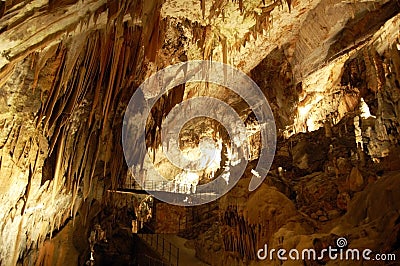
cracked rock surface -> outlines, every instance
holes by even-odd
[[[369,248],[377,252],[396,253],[399,259],[400,127],[400,3],[395,0],[350,1],[336,0],[288,0],[284,1],[252,0],[154,0],[150,1],[130,0],[7,0],[0,3],[0,265],[83,265],[90,255],[89,236],[97,224],[108,234],[109,244],[99,243],[99,258],[105,259],[120,250],[121,264],[133,258],[128,248],[133,242],[130,229],[135,207],[133,199],[125,200],[109,192],[122,187],[129,179],[121,145],[123,116],[130,98],[139,85],[158,70],[175,63],[201,59],[219,61],[239,68],[256,82],[268,100],[274,115],[278,134],[278,142],[274,162],[264,183],[257,191],[247,192],[252,169],[256,164],[261,144],[259,130],[249,107],[238,95],[213,85],[185,84],[164,95],[152,111],[147,122],[146,143],[159,168],[175,176],[175,171],[169,163],[157,157],[161,150],[159,126],[173,107],[183,101],[198,96],[206,95],[225,100],[236,110],[252,133],[249,139],[251,146],[251,160],[243,177],[233,190],[218,201],[218,214],[210,226],[199,226],[192,238],[197,257],[212,265],[266,265],[256,259],[255,251],[266,243],[273,247],[304,248],[325,246],[345,235],[352,248]],[[200,143],[191,135],[202,123],[187,124],[181,142],[187,148]],[[208,121],[203,125],[218,128],[216,123]],[[225,142],[229,136],[222,132],[219,139]],[[325,260],[328,265],[339,265],[338,262]],[[208,171],[199,181],[206,183]],[[168,229],[170,221],[158,226]],[[209,131],[203,135],[214,136]]]

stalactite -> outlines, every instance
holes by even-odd
[[[227,0],[214,0],[212,5],[210,9],[210,13],[208,17],[209,21],[210,20],[217,17],[221,14],[223,10],[225,5],[227,4]]]
[[[384,85],[385,83],[385,75],[382,62],[379,55],[376,50],[372,50],[371,53],[372,53],[371,58],[372,56],[372,62],[375,69],[376,78],[377,84],[377,90],[380,91]]]
[[[143,1],[143,6],[144,14],[146,14],[146,20],[142,19],[144,24],[143,25],[144,31],[142,37],[143,44],[146,48],[145,54],[148,59],[152,62],[154,62],[156,58],[156,52],[159,47],[160,42],[160,38],[163,38],[159,34],[161,33],[160,29],[153,31],[158,26],[160,26],[160,9],[162,2],[161,0],[155,1]]]
[[[52,199],[52,203],[54,206],[54,202],[56,195],[59,191],[60,182],[63,174],[61,169],[63,162],[63,157],[65,141],[65,135],[62,134],[60,139],[59,140],[60,143],[58,148],[58,152],[57,156],[53,183],[52,196],[51,201]]]
[[[91,151],[90,155],[86,164],[86,169],[85,176],[88,176],[89,182],[89,189],[88,187],[89,192],[91,192],[93,187],[93,177],[98,157],[100,147],[99,142],[100,142],[100,138],[97,132],[96,131],[93,135],[92,141],[89,141],[89,145],[94,148],[89,149]]]
[[[213,48],[213,41],[214,35],[212,31],[212,27],[213,26],[209,25],[205,27],[204,32],[204,37],[203,54],[203,58],[204,60],[208,60],[211,56]]]
[[[54,56],[58,47],[57,45],[53,45],[48,48],[45,48],[42,53],[34,53],[33,59],[34,58],[36,57],[36,63],[34,59],[32,61],[33,64],[35,62],[34,73],[34,79],[32,83],[32,89],[35,89],[37,86],[40,72],[46,64],[49,59]]]
[[[82,162],[84,161],[84,156],[87,138],[87,134],[82,133],[77,136],[77,141],[75,146],[74,144],[75,150],[75,151],[72,157],[72,162],[74,163],[70,166],[69,170],[71,173],[70,177],[75,179],[69,181],[73,187],[76,187],[76,184],[79,184],[80,171],[79,171],[82,166]],[[80,132],[84,131],[81,129],[85,126],[81,124],[79,132]]]
[[[64,66],[64,60],[66,53],[66,49],[62,51],[60,61],[63,62],[59,67],[56,74],[56,78],[53,81],[52,87],[51,87],[49,92],[50,92],[45,104],[43,105],[42,103],[42,108],[40,113],[39,116],[38,123],[38,127],[42,122],[43,117],[44,119],[43,124],[43,128],[48,128],[48,122],[50,118],[55,105],[56,105],[61,88],[58,83],[60,82],[59,77],[60,73],[63,73],[62,70]]]
[[[90,169],[93,163],[92,159],[93,153],[93,149],[89,148],[89,144],[85,150],[83,162],[82,162],[80,175],[83,179],[83,199],[85,200],[89,197],[90,189],[91,189],[90,184],[91,184],[90,177]],[[95,136],[94,132],[92,132],[89,137],[86,143],[91,144],[93,144],[95,140]]]
[[[206,0],[200,0],[200,4],[202,12],[202,14],[203,20],[205,18],[205,14],[206,8],[205,4]]]
[[[224,229],[223,240],[225,251],[233,252],[237,254],[240,259],[254,260],[257,258],[255,253],[261,245],[259,244],[264,244],[268,237],[266,233],[268,230],[268,221],[259,221],[258,224],[247,221],[243,215],[243,214],[238,211],[238,205],[229,205],[223,214],[221,222]]]
[[[94,99],[93,101],[92,108],[90,113],[89,120],[90,124],[92,123],[94,114],[97,107],[99,103],[99,98],[100,98],[102,82],[105,74],[106,66],[106,61],[109,49],[103,49],[105,50],[104,52],[100,53],[98,65],[99,65],[100,72],[97,83],[95,87]],[[106,47],[108,48],[108,41],[110,41],[106,38],[96,37],[98,41],[99,43],[100,41],[100,47]]]
[[[292,0],[286,0],[286,2],[288,6],[289,12],[291,12],[292,2]]]
[[[53,151],[55,146],[56,146],[57,142],[59,139],[59,135],[62,130],[62,128],[61,121],[57,121],[57,123],[54,130],[55,130],[52,136],[51,135],[49,150],[49,154],[51,155]]]
[[[227,42],[226,38],[223,38],[221,41],[222,46],[223,58],[223,63],[226,64],[228,63],[228,55],[227,48],[228,50],[227,46]],[[226,72],[225,75],[226,77]]]
[[[98,171],[97,167],[104,164],[105,170],[104,176],[111,172],[111,187],[115,189],[120,186],[123,169],[123,157],[111,156],[115,153],[122,154],[122,148],[119,142],[121,135],[109,133],[122,126],[115,121],[120,121],[123,114],[123,109],[132,93],[132,89],[138,86],[144,78],[146,56],[156,58],[156,52],[163,43],[163,34],[158,33],[158,27],[163,28],[165,23],[159,15],[160,2],[156,5],[147,1],[113,1],[115,10],[110,12],[109,22],[105,29],[86,29],[92,21],[90,11],[75,23],[51,34],[38,42],[29,43],[24,38],[21,47],[28,47],[22,52],[22,48],[7,50],[9,63],[0,69],[0,86],[5,84],[14,73],[15,67],[26,64],[33,79],[26,79],[24,87],[33,89],[25,92],[40,96],[41,104],[37,105],[37,117],[34,122],[34,129],[21,127],[21,118],[14,118],[1,125],[0,162],[0,170],[8,175],[18,175],[19,168],[28,168],[28,180],[22,200],[6,215],[16,223],[15,231],[19,228],[12,260],[17,260],[24,252],[21,242],[33,247],[42,246],[48,234],[60,227],[69,216],[75,216],[83,200],[86,207],[82,212],[83,220],[90,218],[90,203],[92,199]],[[54,157],[55,161],[48,164],[54,170],[53,179],[45,180],[39,189],[35,179],[40,175],[40,169],[46,156]],[[126,14],[134,14],[131,19],[143,17],[142,4],[151,7],[148,13],[152,16],[144,28],[124,19]],[[43,211],[38,211],[28,202],[28,198],[33,197],[34,192],[37,202],[45,202]],[[5,26],[1,20],[0,27],[6,31],[16,26],[12,24]],[[12,162],[16,167],[4,170],[4,165]],[[101,12],[107,12],[107,6],[102,4],[102,11],[93,15],[99,17]],[[23,136],[31,134],[32,129],[32,135],[41,137],[29,140]],[[51,214],[51,208],[59,213]],[[6,224],[1,224],[3,233]],[[29,18],[33,14],[24,14]],[[35,13],[36,17],[43,13]],[[23,117],[29,124],[29,119]],[[173,98],[169,103],[175,102]],[[103,155],[104,150],[108,155]]]
[[[28,174],[28,178],[27,183],[23,197],[23,207],[21,209],[21,217],[24,214],[28,200],[29,196],[29,193],[31,189],[32,179],[33,175],[33,171],[31,165],[29,165]]]
[[[103,107],[103,115],[104,119],[108,119],[108,113],[110,109],[110,105],[113,91],[114,87],[114,82],[117,71],[120,58],[120,54],[123,41],[121,37],[122,33],[122,26],[117,26],[116,31],[114,46],[112,58],[112,62],[109,76],[109,80],[107,85],[109,89],[108,88],[107,93],[105,99],[105,104]],[[106,122],[102,124],[104,126]]]
[[[77,201],[78,197],[78,191],[80,184],[80,183],[78,180],[74,185],[74,186],[72,190],[72,198],[70,210],[70,215],[72,218],[74,222],[76,215],[78,208],[79,205]]]

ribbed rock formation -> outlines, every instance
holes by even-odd
[[[349,234],[355,246],[369,245],[377,251],[398,252],[398,228],[397,173],[386,173],[399,170],[400,98],[400,3],[394,0],[354,1],[324,0],[297,1],[229,0],[204,0],[192,1],[170,0],[81,0],[8,0],[0,2],[0,265],[61,263],[65,260],[84,262],[89,254],[88,238],[95,223],[111,230],[117,224],[116,213],[126,218],[122,223],[127,223],[132,206],[115,208],[121,202],[108,191],[123,186],[127,177],[121,143],[122,118],[130,98],[140,83],[159,69],[182,61],[203,59],[219,61],[235,66],[251,76],[265,94],[273,110],[279,135],[278,147],[271,173],[260,189],[245,197],[247,178],[233,191],[220,201],[220,228],[220,235],[215,234],[215,253],[228,257],[213,262],[206,245],[196,245],[198,256],[207,262],[217,265],[228,263],[245,264],[255,260],[254,248],[263,242],[290,247],[311,246],[312,239]],[[251,110],[237,96],[222,89],[195,84],[176,88],[171,94],[163,96],[148,120],[147,143],[153,153],[160,148],[158,125],[176,104],[195,95],[209,95],[230,101],[249,127],[253,127]],[[251,137],[252,149],[251,160],[256,159],[260,145],[258,134]],[[391,205],[379,215],[371,212],[386,204]],[[387,224],[378,228],[372,228],[375,222]],[[199,244],[207,242],[200,235]],[[364,229],[369,233],[365,236],[360,233]],[[68,239],[67,244],[59,239]]]

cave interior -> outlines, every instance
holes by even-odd
[[[0,265],[288,265],[400,265],[400,2],[396,0],[81,0],[1,0],[0,8]],[[371,256],[386,255],[382,260],[336,260],[326,255],[315,259],[281,260],[277,257],[262,259],[258,251],[266,246],[277,249],[313,249],[319,252],[325,248],[372,250]],[[201,61],[227,66],[221,71],[191,68],[185,63]],[[254,94],[237,82],[236,70],[251,80],[261,94]],[[257,114],[255,102],[265,100],[271,113],[263,123]],[[166,84],[149,83],[157,73],[177,64],[183,67],[158,77]],[[252,181],[260,179],[259,164],[267,165],[264,178],[255,187]],[[212,184],[227,186],[221,193],[204,189]],[[134,94],[145,101],[143,106],[131,100]],[[201,80],[188,82],[185,78],[191,75],[201,76]],[[123,129],[140,128],[144,130],[130,135]],[[221,83],[210,82],[209,76],[220,78]],[[131,163],[139,157],[146,159],[138,165]],[[163,133],[169,127],[175,138]],[[223,84],[236,85],[240,93]],[[266,148],[273,156],[262,157]],[[139,90],[148,81],[148,90]],[[244,170],[237,175],[236,166]],[[173,201],[162,200],[173,195]]]

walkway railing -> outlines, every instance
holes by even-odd
[[[187,185],[172,182],[172,181],[147,180],[145,180],[142,185],[135,181],[125,185],[125,189],[134,190],[142,190],[158,192],[163,192],[176,193],[182,195],[186,195],[194,199],[209,200],[213,200],[217,198],[217,189],[212,186],[206,189],[199,190],[194,194],[194,188]]]
[[[145,257],[144,262],[147,263],[146,266],[170,266],[170,265],[163,261],[147,255],[146,253],[144,256]]]
[[[211,202],[213,203],[210,203],[193,207],[189,207],[190,209],[183,218],[179,219],[179,232],[183,232],[184,231],[189,230],[194,227],[198,224],[211,218],[211,217],[215,217],[215,219],[218,219],[213,212],[214,210],[218,208],[218,206],[215,202]]]
[[[161,255],[164,260],[169,264],[167,265],[175,266],[179,266],[179,248],[161,236],[157,234],[138,234],[139,237],[143,240],[155,251]]]
[[[168,181],[163,181],[150,180],[146,180],[141,186],[140,184],[136,182],[132,182],[129,188],[131,189],[140,190],[158,191],[175,192],[175,187],[173,183]]]

